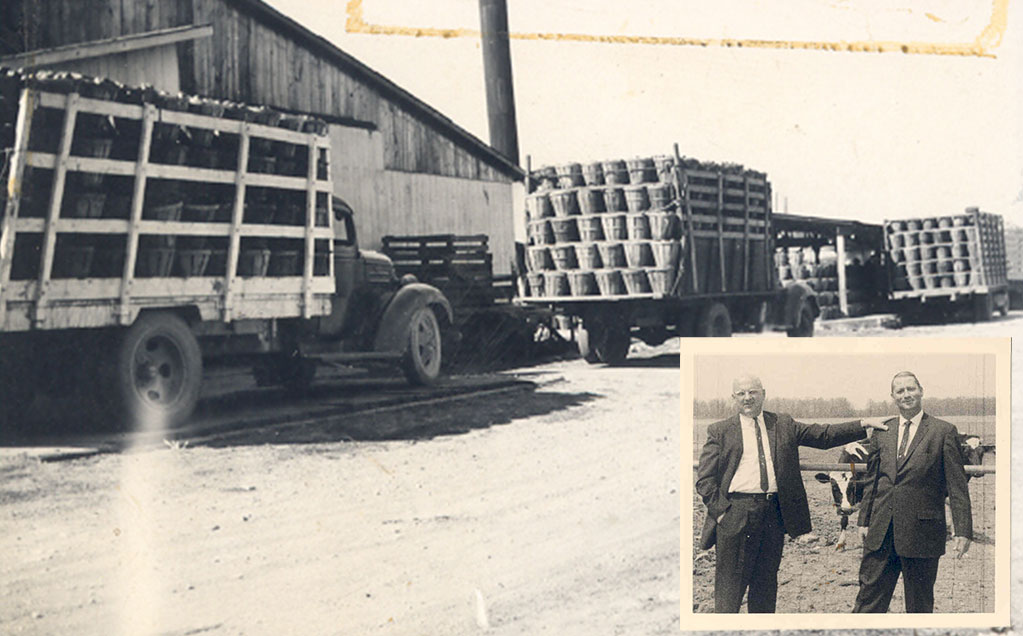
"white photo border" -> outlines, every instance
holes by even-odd
[[[714,630],[746,630],[932,628],[996,628],[1010,626],[1010,547],[1011,383],[1011,340],[1007,338],[873,338],[851,337],[804,339],[780,338],[682,338],[680,350],[681,384],[680,484],[681,510],[691,510],[694,486],[693,453],[695,358],[700,355],[773,355],[912,354],[935,353],[993,355],[995,359],[996,401],[996,437],[999,450],[995,456],[995,589],[994,610],[986,613],[890,614],[858,614],[854,625],[850,623],[850,613],[726,614],[706,614],[693,612],[693,517],[682,513],[680,525],[680,626],[683,631]]]

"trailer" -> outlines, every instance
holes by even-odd
[[[761,331],[768,325],[794,336],[811,336],[819,311],[813,290],[801,280],[782,286],[775,267],[770,184],[765,174],[734,165],[711,164],[681,158],[676,147],[674,155],[549,167],[527,174],[527,241],[523,303],[549,306],[578,343],[581,354],[590,362],[618,363],[625,359],[633,335],[654,346],[673,336],[730,336],[734,330]]]
[[[398,364],[412,383],[431,384],[440,372],[442,337],[452,321],[451,306],[440,290],[408,278],[399,281],[389,258],[358,247],[350,208],[333,195],[326,124],[317,118],[121,85],[64,73],[0,72],[0,105],[6,173],[0,251],[0,417],[13,422],[38,392],[80,393],[111,426],[170,425],[186,419],[197,403],[204,361],[249,363],[260,384],[279,384],[300,391],[309,385],[320,361]]]
[[[1004,226],[1006,248],[1007,270],[1007,280],[1009,291],[1011,309],[1023,309],[1023,227],[1013,226]]]
[[[972,311],[973,320],[978,322],[990,320],[996,309],[1006,316],[1009,309],[1009,294],[1003,221],[1000,215],[982,212],[977,207],[969,207],[961,214],[932,217],[903,218],[885,221],[885,233],[892,308],[902,316],[909,318],[941,316],[965,310]]]

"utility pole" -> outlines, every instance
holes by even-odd
[[[482,47],[488,116],[490,144],[515,164],[519,164],[519,155],[515,106],[513,88],[506,0],[479,0]]]

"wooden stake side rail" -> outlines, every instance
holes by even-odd
[[[77,93],[61,94],[22,89],[8,183],[8,197],[0,237],[0,331],[20,331],[32,329],[84,328],[131,324],[141,307],[197,306],[204,320],[231,320],[248,318],[307,317],[329,313],[334,289],[332,216],[328,204],[333,190],[327,167],[327,179],[319,179],[323,154],[329,159],[330,137],[249,122],[157,108],[154,104],[135,105],[81,97]],[[228,239],[226,274],[217,276],[137,278],[135,272],[141,235],[221,237]],[[187,222],[142,219],[148,179],[162,179],[235,186],[231,222]],[[149,162],[155,125],[170,124],[237,135],[239,141],[235,171]],[[70,233],[88,235],[126,235],[121,278],[51,278],[58,235]],[[65,179],[68,171],[130,177],[134,180],[128,218],[62,218]],[[141,121],[138,154],[134,161],[71,156],[76,121],[81,113]],[[302,240],[304,245],[300,276],[238,277],[242,238]],[[245,191],[248,186],[306,192],[304,225],[245,224]],[[248,172],[250,138],[270,140],[307,148],[308,171],[304,177]],[[42,217],[21,217],[19,211],[26,167],[54,171],[49,198]],[[34,113],[41,107],[64,112],[61,134],[55,153],[28,150]],[[16,237],[20,232],[42,235],[38,276],[29,280],[10,280]],[[327,226],[316,226],[317,201],[327,197]],[[317,241],[322,241],[327,250],[316,252]],[[317,258],[326,260],[317,275]]]

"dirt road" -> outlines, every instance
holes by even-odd
[[[418,413],[390,414],[392,426],[405,420],[410,438],[384,442],[350,442],[344,426],[238,438],[221,447],[165,448],[51,464],[10,456],[0,464],[0,577],[6,582],[0,600],[0,633],[218,633],[465,634],[490,626],[492,633],[675,633],[678,628],[678,356],[667,346],[622,369],[591,367],[578,360],[549,364],[528,373],[536,382],[553,382],[530,394],[510,394]],[[372,423],[352,420],[353,431]]]
[[[680,498],[689,521],[691,494],[679,494],[679,415],[677,343],[654,350],[635,344],[634,359],[625,368],[590,367],[580,360],[550,363],[516,375],[538,383],[536,392],[499,394],[426,410],[388,412],[389,439],[363,442],[376,416],[359,416],[325,427],[273,430],[202,444],[176,445],[46,464],[6,448],[0,461],[0,633],[314,634],[471,634],[486,629],[495,634],[675,634],[679,628],[679,546]],[[1023,314],[988,325],[920,328],[924,335],[1011,335],[1023,325]],[[914,329],[863,335],[914,335]]]

